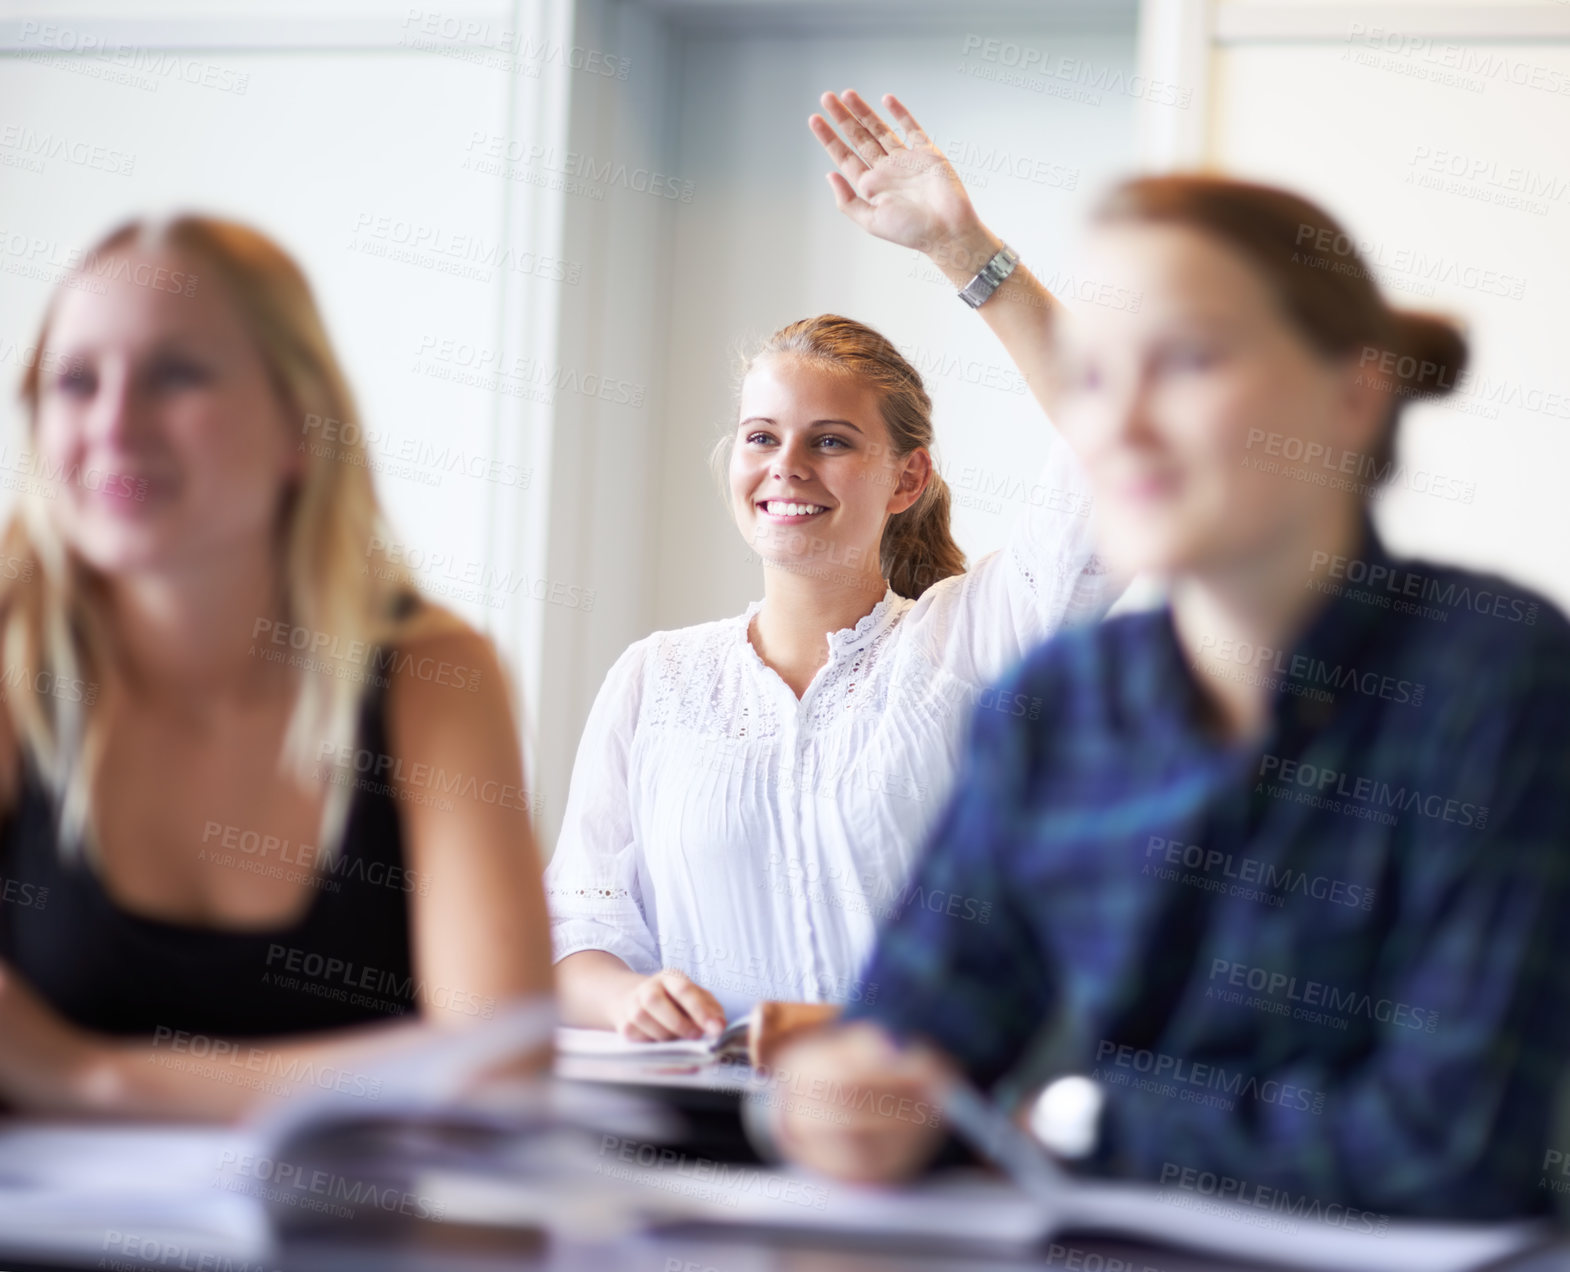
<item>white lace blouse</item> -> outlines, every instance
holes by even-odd
[[[759,601],[737,617],[654,634],[631,645],[610,669],[589,715],[576,757],[562,832],[545,877],[557,960],[587,948],[608,951],[639,973],[677,967],[716,996],[732,1019],[760,999],[848,1002],[875,999],[878,987],[857,980],[880,921],[891,912],[949,792],[971,711],[1001,710],[1033,718],[1053,704],[1002,700],[989,687],[1012,662],[1067,622],[1099,618],[1113,599],[1114,585],[1092,552],[1085,477],[1061,441],[1036,486],[1017,481],[1009,492],[1024,505],[1005,547],[911,600],[889,592],[855,627],[828,634],[829,658],[800,698],[760,658],[746,635]],[[980,905],[960,897],[945,905]]]

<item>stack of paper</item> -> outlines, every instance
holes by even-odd
[[[598,1099],[588,1108],[583,1095],[543,1080],[504,1091],[500,1100],[463,1099],[479,1077],[502,1060],[542,1049],[550,1038],[555,1009],[531,1002],[477,1028],[402,1042],[363,1066],[378,1081],[376,1101],[335,1090],[301,1094],[271,1106],[247,1126],[218,1128],[188,1126],[19,1122],[0,1126],[0,1244],[8,1257],[72,1257],[111,1267],[115,1261],[186,1267],[260,1263],[276,1248],[275,1232],[295,1217],[387,1209],[383,1175],[356,1167],[352,1173],[321,1169],[315,1160],[318,1142],[370,1123],[406,1129],[455,1117],[464,1121],[472,1144],[476,1125],[491,1129],[493,1143],[567,1125],[594,1128],[607,1116],[652,1135],[668,1129],[656,1121],[638,1121],[628,1103]],[[476,1158],[432,1151],[432,1159],[474,1166]],[[419,1168],[418,1156],[411,1152],[408,1169]]]

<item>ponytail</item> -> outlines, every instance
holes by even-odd
[[[914,599],[939,580],[963,573],[966,559],[950,533],[950,491],[944,478],[934,469],[931,473],[927,487],[911,507],[891,517],[885,529],[880,548],[881,569],[890,586],[898,595]]]

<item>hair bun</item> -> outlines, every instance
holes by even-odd
[[[1372,362],[1377,355],[1377,365],[1371,368],[1394,379],[1398,393],[1409,398],[1443,397],[1456,390],[1467,365],[1469,353],[1466,337],[1455,321],[1442,315],[1421,311],[1393,310],[1391,317],[1391,335],[1384,349],[1365,351],[1365,361]]]

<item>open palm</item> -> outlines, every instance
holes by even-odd
[[[950,163],[900,101],[889,93],[882,100],[905,133],[904,141],[855,91],[822,94],[821,102],[833,125],[820,114],[809,118],[809,127],[839,170],[828,175],[839,210],[869,232],[888,241],[927,252],[973,228],[977,218],[967,193]]]

